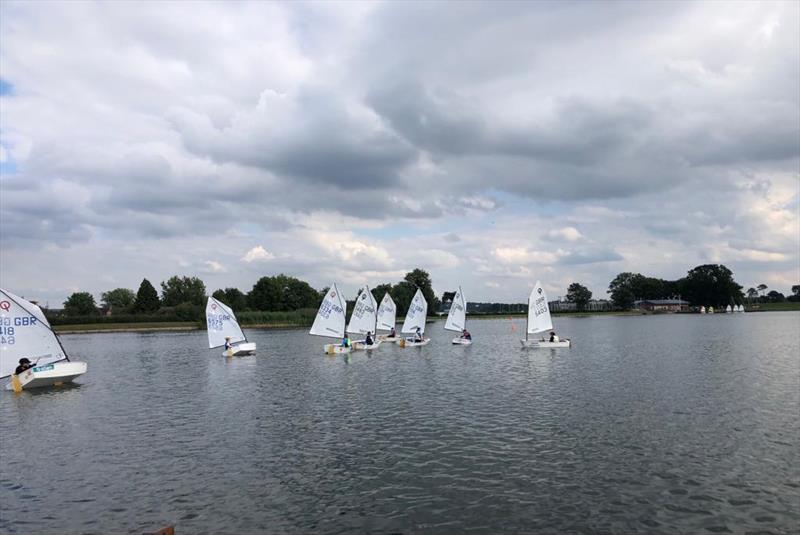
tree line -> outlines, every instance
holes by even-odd
[[[115,288],[101,294],[101,309],[97,304],[93,295],[88,292],[74,292],[64,302],[63,314],[70,317],[83,316],[96,316],[104,312],[111,315],[150,316],[157,315],[192,321],[203,318],[207,296],[206,285],[199,277],[174,276],[160,283],[161,295],[147,278],[143,279],[137,292],[127,288]],[[317,290],[305,281],[283,274],[259,278],[249,292],[245,293],[238,288],[230,287],[214,291],[211,295],[236,311],[256,311],[279,312],[318,308],[328,288]],[[440,301],[435,297],[430,276],[426,271],[417,268],[407,273],[403,280],[393,284],[389,283],[381,284],[370,290],[378,303],[382,300],[387,291],[396,302],[398,316],[404,316],[417,289],[421,289],[429,305],[429,314],[436,313]],[[350,304],[356,300],[353,294]]]

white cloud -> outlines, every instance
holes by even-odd
[[[264,246],[259,245],[250,249],[241,259],[243,261],[247,263],[267,261],[275,258],[274,254],[268,251],[262,247]]]

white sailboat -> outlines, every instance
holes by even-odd
[[[346,305],[335,283],[332,283],[321,304],[316,317],[309,334],[319,336],[339,338],[343,338],[345,334],[346,312]],[[325,344],[324,349],[326,354],[343,354],[352,352],[352,347],[346,347],[339,344]]]
[[[402,338],[397,342],[401,347],[413,347],[426,345],[430,342],[430,338],[424,338],[425,325],[427,314],[427,302],[424,297],[421,290],[418,288],[407,312],[401,332],[404,334],[412,334],[416,333],[418,329],[422,337],[422,341],[417,341],[416,337]]]
[[[706,310],[705,306],[701,306],[699,312],[701,314],[706,314]]]
[[[571,343],[569,339],[552,341],[546,340],[543,337],[538,340],[528,338],[530,334],[536,334],[552,330],[553,327],[546,294],[540,282],[538,280],[529,297],[529,302],[526,331],[526,338],[521,341],[523,348],[561,348],[570,347]]]
[[[390,342],[394,342],[399,339],[396,335],[391,337],[391,331],[395,331],[396,315],[396,306],[392,298],[388,292],[386,292],[377,310],[377,330],[390,330],[390,335],[382,335],[378,338],[383,341]]]
[[[444,328],[444,329],[461,333],[465,330],[466,318],[466,302],[460,285],[453,299]],[[460,336],[452,340],[452,344],[463,345],[472,345],[472,339]]]
[[[739,312],[744,313],[746,312],[744,307],[743,304],[740,304],[739,307]]]
[[[19,392],[33,388],[62,385],[87,372],[87,363],[70,361],[64,349],[41,309],[36,305],[6,290],[0,289],[0,379],[11,378],[7,388]],[[22,357],[28,359],[34,366],[17,375],[14,373]]]
[[[367,344],[365,339],[353,341],[352,344],[354,350],[371,350],[376,349],[380,346],[381,341],[377,339],[376,331],[377,323],[377,304],[372,294],[367,285],[364,285],[361,289],[357,297],[347,329],[347,333],[365,335],[369,333],[372,337],[372,344]]]
[[[733,312],[731,306],[732,305],[727,305],[725,311],[725,312],[729,314]]]
[[[209,348],[215,348],[225,346],[227,340],[232,346],[221,354],[227,357],[253,355],[256,350],[256,344],[248,341],[237,321],[231,308],[213,297],[209,297],[207,301],[206,313]]]

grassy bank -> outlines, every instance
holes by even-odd
[[[752,305],[746,305],[746,309],[748,312],[753,311],[800,311],[800,302],[783,302],[781,303],[760,303]]]
[[[197,322],[181,322],[174,321],[168,322],[104,323],[54,325],[53,328],[56,332],[61,334],[80,333],[121,332],[152,331],[176,331],[197,330],[202,326]]]

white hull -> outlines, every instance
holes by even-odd
[[[458,337],[459,338],[455,338],[452,340],[452,344],[457,345],[470,345],[472,344],[472,340]]]
[[[400,337],[395,336],[393,337],[386,335],[378,335],[378,340],[385,342],[396,342],[400,340]]]
[[[411,339],[404,338],[397,341],[398,345],[402,348],[409,347],[419,347],[427,345],[430,341],[430,338],[424,339],[420,342],[416,342]]]
[[[87,372],[87,363],[83,362],[60,361],[55,363],[49,364],[43,366],[30,368],[18,376],[12,377],[12,381],[10,385],[13,390],[14,379],[17,379],[20,389],[24,390],[43,387],[56,386],[69,382]]]
[[[352,352],[352,347],[344,347],[338,344],[326,344],[324,347],[324,352],[329,355],[342,354],[347,354]]]
[[[383,340],[374,340],[372,345],[368,345],[362,340],[353,342],[352,347],[353,345],[353,350],[373,350],[378,348],[381,344]]]
[[[252,342],[248,342],[234,345],[231,349],[224,351],[222,355],[226,357],[235,357],[251,355],[255,353],[256,349],[256,344]]]
[[[568,348],[572,346],[570,340],[562,340],[557,342],[553,342],[540,340],[526,340],[522,339],[521,342],[523,348]]]

